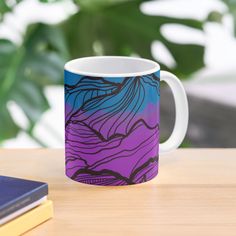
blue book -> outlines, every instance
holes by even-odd
[[[31,205],[48,195],[48,186],[46,183],[16,178],[4,176],[0,176],[0,220],[24,208],[27,208],[27,206]]]

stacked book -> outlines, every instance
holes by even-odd
[[[53,216],[53,207],[51,201],[47,200],[48,190],[48,186],[46,183],[3,176],[0,176],[0,236],[13,236],[20,235],[49,219]]]

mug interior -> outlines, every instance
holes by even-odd
[[[93,57],[87,57],[76,59],[70,61],[65,64],[65,70],[74,73],[82,75],[90,76],[103,77],[123,77],[140,76],[150,74],[157,72],[160,68],[159,64],[151,60],[147,59],[131,57],[113,56],[97,56]]]

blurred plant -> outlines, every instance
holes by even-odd
[[[228,11],[226,13],[228,13],[233,17],[234,23],[234,33],[236,37],[236,0],[222,0],[228,7]],[[222,23],[222,20],[225,13],[224,14],[220,13],[222,12],[217,11],[213,11],[208,15],[208,19],[206,20],[214,22]]]
[[[44,93],[44,88],[49,85],[62,84],[63,80],[63,65],[66,60],[73,58],[92,55],[136,55],[147,58],[154,59],[151,52],[151,43],[155,40],[161,41],[171,53],[176,62],[176,67],[171,70],[182,78],[186,78],[195,71],[203,67],[203,58],[204,50],[203,46],[191,44],[180,44],[174,43],[165,38],[160,32],[161,27],[166,24],[176,23],[197,29],[202,30],[203,22],[191,19],[180,19],[172,17],[162,16],[152,16],[143,14],[140,9],[140,4],[147,1],[143,0],[74,0],[74,4],[78,4],[80,10],[61,24],[55,25],[49,25],[37,24],[29,26],[23,40],[22,45],[16,45],[8,40],[0,40],[0,141],[15,137],[21,129],[42,145],[44,145],[42,141],[33,136],[33,130],[40,116],[50,107]],[[23,129],[13,118],[8,109],[8,105],[10,101],[14,101],[23,111],[29,121],[29,126]],[[15,4],[9,5],[4,1],[0,1],[0,19],[3,19],[5,13],[10,11],[21,1],[13,1]],[[39,0],[46,4],[53,0]],[[167,68],[164,64],[161,68]]]
[[[13,120],[11,115],[8,110],[7,106],[9,101],[13,101],[21,108],[28,119],[29,123],[27,129],[23,130],[29,134],[32,138],[37,139],[33,135],[33,129],[41,114],[49,108],[48,102],[44,94],[43,90],[45,86],[56,84],[60,84],[62,80],[61,69],[63,67],[64,61],[68,56],[63,37],[57,29],[58,28],[49,27],[44,25],[38,24],[29,27],[28,31],[24,38],[24,42],[19,46],[14,45],[12,42],[5,40],[0,40],[0,116],[1,120],[0,131],[0,141],[16,136],[19,131],[23,129]],[[58,40],[53,40],[55,36]]]

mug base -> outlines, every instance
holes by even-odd
[[[115,180],[112,178],[103,177],[95,178],[87,178],[83,180],[74,178],[66,171],[65,173],[68,178],[78,183],[89,185],[100,186],[124,186],[137,185],[142,184],[148,182],[152,180],[158,175],[158,171],[157,170],[148,178],[143,178],[142,180],[135,182],[131,182],[127,180]]]

